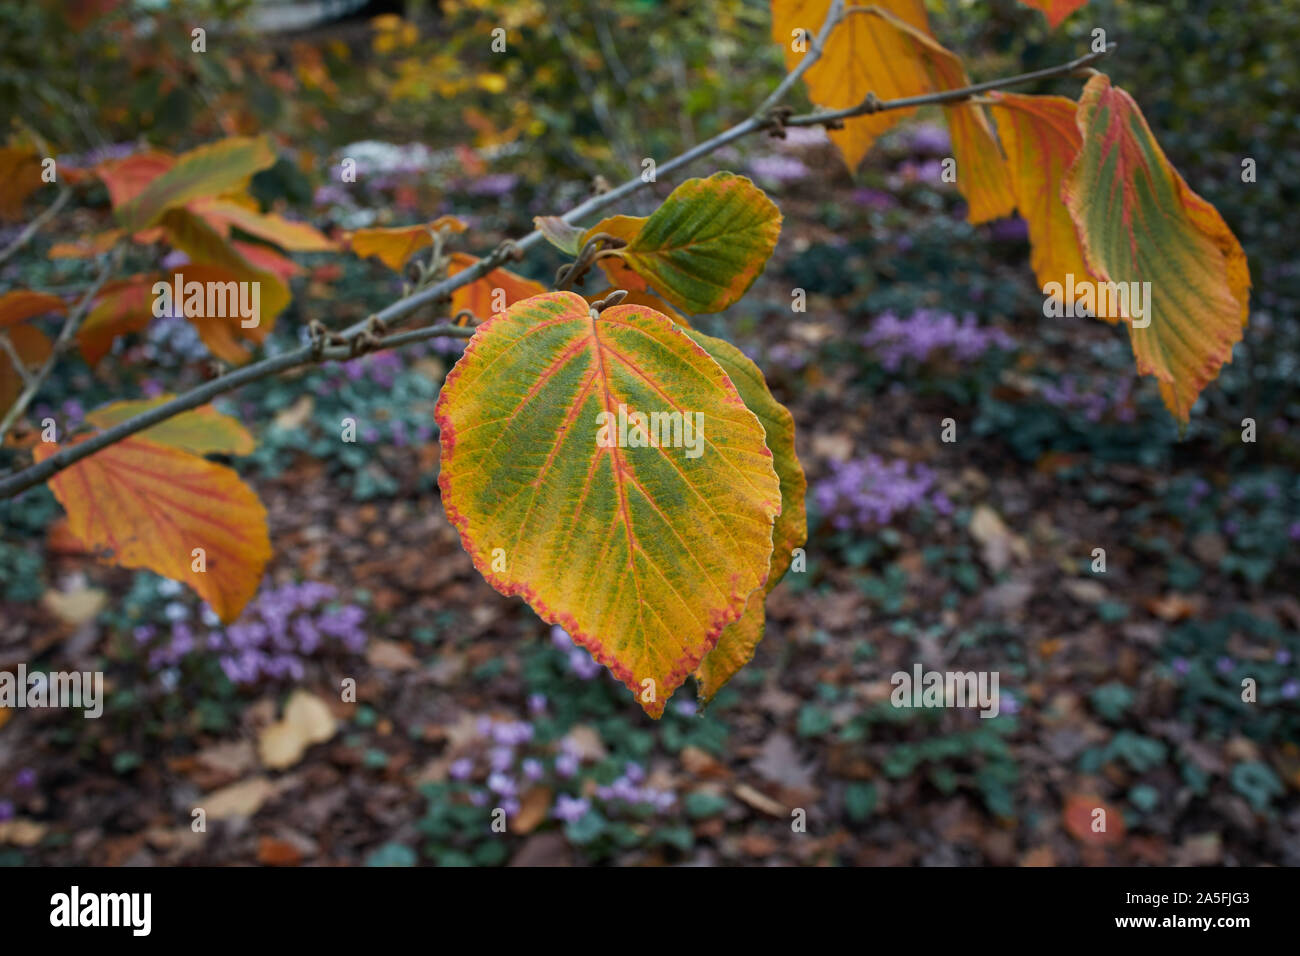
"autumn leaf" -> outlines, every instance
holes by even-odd
[[[336,250],[336,244],[309,224],[289,220],[276,214],[257,212],[229,199],[205,198],[188,203],[188,208],[208,222],[224,237],[229,237],[232,226],[254,237],[268,241],[287,251],[312,252]]]
[[[175,165],[176,159],[169,154],[157,151],[144,151],[121,159],[105,160],[93,167],[91,172],[103,182],[108,192],[113,210],[118,211],[138,195],[152,182],[167,172]]]
[[[950,133],[958,190],[968,204],[968,222],[976,224],[1009,215],[1015,206],[1010,180],[1001,149],[982,106],[970,102],[944,106]],[[877,8],[854,17],[861,20],[880,20],[880,31],[893,32],[905,38],[913,55],[928,78],[928,88],[933,91],[959,89],[969,85],[969,79],[959,58],[934,40],[928,32]]]
[[[1042,12],[1046,15],[1050,27],[1054,29],[1071,14],[1086,4],[1088,0],[1021,0],[1021,2]]]
[[[42,168],[41,157],[31,147],[0,147],[0,220],[14,220],[22,218],[24,200],[43,185],[41,177]]]
[[[62,470],[50,479],[49,486],[68,514],[69,530],[90,552],[108,551],[107,560],[126,568],[142,568],[190,585],[226,623],[232,622],[255,593],[271,552],[264,509],[253,491],[241,481],[235,471],[175,446],[136,434],[111,445]],[[234,453],[252,441],[236,422],[224,427],[225,440],[212,438],[213,449]],[[59,450],[85,440],[84,436],[57,446],[43,443],[33,450],[37,463]],[[177,429],[202,428],[202,424],[179,423]],[[208,410],[198,416],[219,414]]]
[[[255,325],[244,327],[240,316],[229,313],[225,316],[198,314],[186,307],[184,314],[197,328],[203,341],[214,354],[228,362],[239,363],[248,360],[249,352],[235,340],[242,337],[260,343],[273,328],[276,319],[292,299],[287,281],[271,271],[257,267],[203,219],[184,207],[166,211],[161,220],[170,242],[189,256],[194,262],[178,268],[174,274],[163,278],[174,284],[174,275],[180,275],[187,287],[191,282],[208,283],[248,282],[257,284],[259,314]],[[179,313],[182,304],[173,302],[174,307]]]
[[[933,92],[932,80],[918,59],[910,37],[866,13],[849,13],[832,32],[820,59],[803,75],[811,101],[832,111],[857,106],[871,93],[884,100]],[[772,38],[785,52],[787,69],[794,70],[807,53],[795,50],[796,30],[804,37],[803,50],[809,50],[827,15],[832,0],[772,0]],[[841,152],[850,172],[856,171],[877,137],[915,110],[897,110],[847,119],[843,129],[829,131],[829,136]],[[923,0],[883,0],[874,4],[848,0],[848,7],[876,6],[924,34],[930,32]]]
[[[8,410],[21,393],[24,386],[23,370],[29,371],[42,365],[52,353],[52,344],[44,332],[32,325],[19,325],[12,328],[0,331],[0,335],[7,336],[15,354],[23,368],[16,368],[10,356],[5,351],[0,351],[0,415]]]
[[[598,258],[597,262],[608,279],[612,288],[625,290],[631,293],[645,293],[649,287],[646,281],[625,262],[621,255],[609,255]],[[648,218],[623,215],[616,215],[605,219],[588,229],[582,236],[580,245],[584,245],[602,233],[614,239],[622,240],[625,245],[634,239]]]
[[[760,425],[720,366],[666,317],[641,306],[618,305],[594,317],[584,299],[559,291],[519,303],[480,326],[444,384],[436,409],[442,452],[440,484],[444,506],[477,570],[504,595],[521,595],[544,620],[563,627],[628,686],[648,713],[660,717],[668,698],[714,646],[723,627],[739,618],[749,594],[768,577],[773,522],[780,509],[780,486]],[[617,415],[682,413],[684,422],[702,422],[702,435],[686,447],[641,446],[635,424],[621,448]]]
[[[583,236],[584,232],[580,227],[571,225],[559,216],[536,216],[534,220],[534,225],[547,241],[553,246],[571,256],[577,256],[583,244]]]
[[[67,309],[66,304],[62,298],[53,294],[21,289],[16,289],[0,295],[0,330],[26,321],[31,318],[50,313],[64,314]]]
[[[249,455],[255,450],[256,443],[251,434],[235,419],[218,411],[211,405],[204,406],[176,415],[137,433],[140,437],[199,455],[214,454]],[[106,429],[166,403],[175,397],[168,393],[151,399],[119,401],[93,410],[86,415],[86,421],[100,429]]]
[[[1082,143],[1076,123],[1076,103],[1061,97],[995,93],[996,104],[992,110],[1007,157],[1007,165],[1016,204],[1027,225],[1031,247],[1031,264],[1040,288],[1046,289],[1050,283],[1058,283],[1062,291],[1061,300],[1078,298],[1068,294],[1067,274],[1083,280],[1089,276],[1074,224],[1061,196],[1061,188],[1065,173],[1076,157]]]
[[[431,222],[391,228],[367,228],[354,231],[350,237],[351,248],[357,256],[363,258],[374,256],[390,269],[400,273],[405,265],[413,255],[432,244],[432,233],[445,229],[451,232],[463,232],[466,227],[462,221],[452,216],[443,216]]]
[[[115,283],[102,289],[77,333],[77,344],[87,364],[94,366],[109,352],[115,339],[123,334],[145,330],[152,320],[153,285],[161,279],[158,275],[139,275]]]
[[[520,301],[546,292],[546,288],[534,281],[522,277],[502,268],[497,268],[483,277],[457,289],[452,293],[451,310],[453,315],[467,309],[482,320]],[[451,254],[448,272],[450,277],[476,264],[480,260],[468,254],[457,252]]]
[[[92,258],[110,251],[124,235],[124,229],[110,229],[85,237],[78,237],[71,241],[54,243],[46,254],[49,259],[80,258]]]
[[[778,240],[782,217],[776,206],[749,179],[722,171],[706,179],[690,179],[678,186],[655,212],[644,221],[625,247],[618,251],[621,258],[669,302],[691,314],[718,312],[741,298],[763,269]]]
[[[688,335],[711,355],[725,371],[746,405],[758,418],[765,430],[766,445],[772,454],[781,490],[781,511],[772,528],[773,547],[765,586],[751,593],[742,617],[722,630],[716,647],[703,659],[696,672],[701,702],[708,702],[753,656],[764,630],[766,596],[781,580],[791,565],[793,550],[805,543],[807,534],[805,502],[806,478],[796,455],[794,421],[789,411],[772,396],[760,369],[733,344],[691,330]]]
[[[1064,177],[1063,198],[1077,229],[1089,271],[1102,282],[1150,284],[1143,318],[1125,314],[1139,373],[1156,376],[1165,405],[1184,424],[1198,395],[1230,358],[1248,318],[1250,279],[1244,250],[1214,207],[1194,193],[1166,158],[1133,99],[1098,72],[1087,82],[1075,118],[1084,145]]]
[[[117,218],[124,228],[134,232],[156,224],[168,210],[181,206],[196,198],[219,195],[242,187],[253,174],[274,164],[276,157],[268,138],[233,137],[203,146],[177,157],[175,163],[129,200],[116,208]]]

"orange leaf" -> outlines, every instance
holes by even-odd
[[[288,257],[263,244],[238,241],[231,241],[231,247],[243,257],[250,265],[276,276],[287,286],[292,278],[303,273],[304,269]]]
[[[0,329],[15,325],[37,316],[53,312],[66,313],[67,307],[63,299],[55,295],[30,290],[18,289],[0,295]]]
[[[1007,165],[1017,206],[1026,221],[1031,245],[1031,263],[1041,289],[1055,282],[1061,289],[1060,300],[1078,298],[1067,294],[1072,287],[1066,277],[1071,274],[1081,279],[1089,277],[1074,224],[1061,197],[1061,188],[1065,173],[1077,155],[1082,142],[1076,123],[1076,103],[1065,98],[998,93],[992,109],[1007,156]]]
[[[7,335],[14,350],[25,369],[30,370],[43,364],[49,357],[52,351],[52,344],[47,336],[39,329],[29,325],[20,325],[4,331],[0,331],[0,335]],[[24,384],[20,370],[16,369],[7,353],[0,352],[0,415],[7,411],[21,392]]]
[[[442,453],[439,481],[444,507],[479,572],[503,594],[523,596],[544,620],[561,626],[631,689],[649,715],[660,717],[668,698],[715,645],[722,629],[741,615],[749,595],[768,577],[774,519],[780,510],[780,486],[761,426],[720,366],[668,318],[642,306],[617,305],[594,317],[585,301],[574,293],[558,292],[530,298],[481,324],[443,386],[436,408]],[[676,433],[666,424],[677,413]]]
[[[79,237],[73,241],[56,243],[51,246],[47,254],[49,259],[80,258],[90,258],[108,252],[125,233],[120,229],[111,229],[86,237]]]
[[[883,100],[933,92],[932,80],[919,62],[911,38],[867,13],[851,13],[833,30],[821,59],[804,74],[811,101],[828,109],[843,109],[859,105],[871,91]],[[772,37],[784,49],[787,68],[794,69],[806,54],[795,51],[796,31],[801,31],[806,50],[820,30],[830,6],[830,0],[772,0]],[[845,128],[828,132],[851,172],[856,170],[878,136],[915,110],[899,110],[845,120]],[[885,0],[876,4],[849,0],[848,7],[876,6],[925,34],[929,31],[923,0]]]
[[[586,231],[581,238],[580,247],[590,241],[594,235],[605,233],[628,244],[636,237],[647,218],[624,215],[617,215],[605,219]],[[648,288],[647,281],[638,274],[619,256],[607,256],[597,260],[610,282],[612,288],[626,290],[630,292],[645,292]]]
[[[187,207],[219,230],[225,237],[233,226],[253,236],[271,242],[285,250],[309,252],[335,250],[336,244],[309,224],[289,220],[272,213],[263,214],[227,199],[206,199],[192,201]]]
[[[270,552],[265,510],[252,490],[229,468],[181,450],[136,435],[101,450],[53,476],[48,485],[67,512],[70,531],[90,550],[111,552],[107,559],[121,567],[146,569],[190,585],[227,624],[234,620],[256,591]],[[59,446],[39,444],[33,452],[38,462],[54,453]]]
[[[1088,0],[1020,0],[1025,4],[1041,11],[1046,15],[1050,27],[1054,29],[1066,18],[1075,11],[1086,4]]]
[[[153,319],[152,302],[152,287],[160,278],[156,275],[140,275],[103,289],[79,330],[77,336],[78,347],[87,363],[94,366],[110,351],[113,341],[120,335],[145,329]]]
[[[451,309],[453,316],[463,310],[469,310],[482,320],[501,311],[517,302],[546,292],[546,288],[536,282],[519,276],[503,268],[498,268],[479,279],[454,291],[452,295]],[[455,252],[450,255],[449,277],[476,264],[478,259],[465,253]]]
[[[42,167],[41,158],[34,149],[18,147],[0,147],[0,220],[15,220],[21,218],[25,199],[43,185],[41,177]]]
[[[1186,424],[1197,396],[1228,361],[1248,319],[1250,279],[1244,250],[1214,207],[1194,193],[1165,157],[1134,100],[1102,74],[1094,74],[1085,87],[1075,116],[1083,146],[1064,179],[1063,197],[1076,226],[1089,271],[1115,291],[1128,291],[1127,302],[1120,300],[1118,317],[1127,321],[1139,373],[1156,376],[1164,403],[1178,420]],[[1133,305],[1138,299],[1146,302],[1141,311]]]
[[[351,234],[350,241],[353,252],[359,257],[375,256],[389,268],[400,273],[408,260],[416,253],[432,244],[431,233],[444,228],[456,233],[463,232],[466,227],[462,221],[451,216],[442,216],[430,223],[388,228],[370,228],[357,230]]]

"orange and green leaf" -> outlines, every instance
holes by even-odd
[[[711,355],[725,371],[747,406],[758,418],[764,428],[766,445],[772,454],[780,484],[781,511],[772,528],[773,547],[766,584],[750,595],[741,619],[723,629],[716,646],[698,666],[696,674],[701,701],[707,702],[752,658],[764,631],[766,597],[790,568],[793,550],[805,543],[807,535],[805,499],[807,482],[795,450],[795,426],[791,413],[773,397],[759,368],[730,342],[690,330],[688,335]]]
[[[992,110],[1007,157],[1007,166],[1017,207],[1026,221],[1031,245],[1031,264],[1040,288],[1046,289],[1050,283],[1058,283],[1064,300],[1073,286],[1066,277],[1071,274],[1078,280],[1090,279],[1074,223],[1060,195],[1065,172],[1075,160],[1082,142],[1076,123],[1076,103],[1063,97],[998,93]]]
[[[233,137],[202,146],[176,158],[174,165],[148,183],[142,190],[116,209],[118,220],[128,230],[133,232],[155,225],[167,211],[184,205],[194,199],[217,196],[243,187],[254,174],[274,164],[276,157],[268,138]]]
[[[594,316],[583,298],[559,291],[519,303],[480,326],[443,386],[435,414],[441,430],[442,459],[439,480],[444,506],[479,571],[503,594],[523,596],[544,620],[562,626],[628,686],[651,716],[661,716],[666,700],[716,644],[722,629],[740,617],[750,593],[763,584],[770,569],[773,521],[780,512],[780,485],[761,425],[718,364],[665,316],[641,306],[618,305]],[[606,447],[597,433],[623,405],[625,413],[700,414],[703,422],[702,454],[691,458],[679,447]]]
[[[1098,281],[1151,284],[1141,329],[1125,314],[1139,373],[1156,376],[1164,403],[1184,424],[1199,393],[1229,360],[1248,318],[1250,278],[1244,251],[1216,209],[1193,191],[1166,158],[1134,100],[1102,74],[1094,74],[1084,89],[1075,118],[1083,145],[1065,177],[1063,197],[1077,229],[1085,260]]]
[[[145,151],[120,159],[106,160],[96,165],[91,172],[103,182],[109,194],[111,205],[116,212],[141,193],[154,181],[170,170],[177,161],[171,154],[155,151]]]
[[[706,179],[690,179],[678,186],[655,212],[645,219],[618,256],[650,284],[654,291],[678,308],[692,314],[716,312],[728,307],[745,293],[765,267],[779,236],[782,218],[775,204],[747,178],[721,171]]]
[[[134,435],[99,451],[61,471],[49,480],[50,489],[68,514],[68,529],[90,551],[107,552],[106,559],[121,567],[147,569],[191,586],[226,623],[232,622],[255,593],[271,552],[264,509],[254,493],[233,470],[176,447]],[[38,462],[54,453],[60,446],[41,444],[33,452]]]

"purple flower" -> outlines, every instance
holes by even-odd
[[[5,800],[0,800],[0,822],[11,820],[15,814],[14,805],[11,801]]]
[[[472,775],[474,767],[473,762],[470,758],[460,758],[452,762],[449,768],[449,775],[454,779],[460,781],[466,780]]]
[[[35,787],[37,779],[36,771],[30,767],[23,767],[15,776],[14,783],[20,789],[30,789]]]
[[[1222,656],[1216,660],[1216,667],[1219,672],[1225,674],[1229,673],[1233,670],[1234,664],[1230,657]]]
[[[525,777],[531,781],[539,780],[544,774],[544,768],[541,762],[535,758],[526,758],[522,763],[522,769]]]
[[[566,779],[573,776],[579,769],[580,762],[577,755],[566,751],[557,756],[555,763],[555,769],[558,775]]]
[[[813,498],[822,512],[830,516],[832,525],[840,530],[867,529],[887,525],[896,517],[928,503],[941,513],[946,514],[952,512],[952,504],[935,487],[935,474],[923,464],[912,465],[901,459],[886,462],[874,454],[864,458],[841,462],[831,462],[829,476],[813,485]]]
[[[591,809],[590,804],[586,799],[572,797],[566,794],[560,794],[553,809],[553,817],[571,823],[578,821]]]
[[[780,185],[808,178],[810,171],[802,161],[794,157],[777,155],[755,157],[749,161],[749,167],[757,178]]]
[[[946,350],[959,361],[973,361],[992,348],[1009,350],[1015,347],[1014,341],[1000,329],[978,327],[974,315],[966,315],[960,322],[950,313],[923,309],[902,320],[892,311],[881,315],[860,341],[863,346],[874,351],[887,371],[897,371],[907,359],[924,363],[935,351]]]
[[[489,764],[493,771],[502,772],[510,768],[514,760],[514,751],[508,747],[495,747],[490,751],[489,758]]]
[[[1183,676],[1187,675],[1190,671],[1190,663],[1185,658],[1177,657],[1172,660],[1172,668],[1178,675]]]
[[[547,699],[545,695],[540,693],[534,693],[529,695],[527,702],[529,712],[535,715],[541,714],[545,711],[547,704]]]
[[[1286,699],[1296,699],[1300,694],[1300,682],[1293,678],[1284,682],[1281,688],[1281,696]]]
[[[503,797],[512,797],[517,795],[518,790],[516,781],[505,773],[499,772],[494,772],[489,775],[487,783],[489,790]]]

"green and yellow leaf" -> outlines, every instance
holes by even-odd
[[[725,371],[747,406],[758,418],[764,428],[767,447],[771,451],[780,484],[781,510],[772,530],[773,547],[766,584],[750,595],[742,617],[722,631],[716,646],[695,670],[701,702],[707,702],[752,658],[765,629],[765,598],[785,575],[791,564],[793,550],[805,543],[807,534],[805,500],[807,482],[795,450],[795,426],[790,412],[773,397],[758,366],[731,343],[693,330],[686,333],[710,354]]]
[[[643,222],[618,256],[668,302],[691,314],[718,312],[740,299],[762,271],[779,238],[782,216],[773,202],[747,178],[721,171],[706,179],[690,179],[678,186],[655,212]],[[617,284],[616,275],[610,274],[611,284]],[[630,221],[615,225],[630,226]]]
[[[763,584],[770,570],[773,521],[780,512],[781,490],[762,427],[719,365],[668,318],[643,306],[617,305],[595,316],[581,296],[559,291],[519,303],[480,326],[443,387],[436,410],[443,455],[439,480],[445,507],[476,567],[501,593],[522,596],[544,620],[562,626],[628,686],[649,714],[660,717],[668,698],[714,647],[723,628],[740,617],[750,593]],[[701,455],[686,457],[690,448],[602,445],[600,431],[623,406],[625,413],[702,415]]]
[[[205,405],[198,408],[181,413],[137,433],[139,437],[199,455],[222,454],[242,456],[251,454],[257,445],[253,437],[235,418],[217,411],[212,405]],[[119,401],[90,411],[86,416],[87,422],[101,429],[106,429],[166,403],[175,397],[168,394],[149,399]]]
[[[1250,278],[1244,251],[1216,209],[1193,191],[1166,158],[1134,100],[1102,74],[1094,74],[1083,91],[1076,117],[1083,147],[1064,178],[1063,197],[1076,226],[1086,262],[1098,280],[1119,283],[1151,283],[1142,329],[1125,314],[1139,373],[1156,377],[1165,404],[1180,422],[1187,422],[1196,397],[1229,360],[1248,318]]]
[[[201,197],[213,197],[242,188],[254,174],[274,164],[276,157],[268,138],[233,137],[203,146],[177,157],[173,166],[152,180],[139,192],[116,209],[118,220],[128,230],[134,232],[155,225],[166,212]]]

